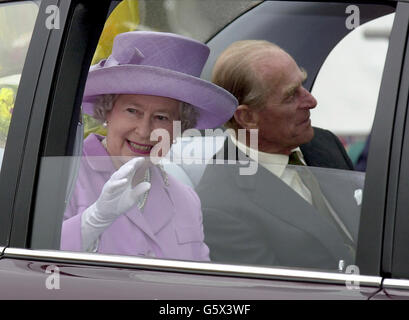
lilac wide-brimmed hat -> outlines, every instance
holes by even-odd
[[[197,108],[199,115],[196,126],[199,129],[214,128],[223,124],[231,118],[238,104],[236,98],[224,89],[208,81],[199,78],[210,51],[206,45],[199,42],[179,35],[168,33],[140,31],[121,33],[115,37],[111,56],[90,68],[85,88],[82,107],[85,113],[93,115],[93,104],[97,96],[105,94],[138,94],[168,97],[188,103]]]

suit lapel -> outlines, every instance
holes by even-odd
[[[235,180],[239,187],[246,189],[246,193],[253,202],[264,210],[274,215],[289,224],[309,234],[313,237],[319,240],[322,245],[337,259],[351,260],[349,250],[345,247],[343,239],[339,234],[335,227],[325,218],[324,218],[306,201],[283,182],[260,165],[257,174],[252,176],[240,176],[237,171],[235,176]]]
[[[303,181],[306,187],[310,190],[312,197],[314,206],[318,211],[321,214],[336,227],[339,232],[343,237],[345,243],[347,243],[352,249],[353,245],[353,238],[349,231],[346,228],[343,222],[339,217],[337,213],[330,204],[323,194],[316,176],[312,173],[311,169],[315,169],[302,166],[296,166],[295,169]]]

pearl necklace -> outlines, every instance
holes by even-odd
[[[139,196],[137,203],[137,205],[138,209],[142,212],[148,197],[149,191],[151,189],[149,189],[142,195],[144,196]],[[150,170],[148,167],[148,171],[147,169],[144,176],[144,182],[149,182],[150,184],[151,180]]]

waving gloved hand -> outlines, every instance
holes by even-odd
[[[99,237],[104,231],[109,226],[122,214],[127,211],[136,204],[138,200],[150,187],[150,183],[146,182],[139,183],[135,186],[131,185],[134,177],[138,170],[146,170],[145,163],[145,159],[141,157],[137,157],[127,162],[118,169],[105,184],[97,201],[94,203],[83,212],[81,223],[82,243],[84,251],[94,251]]]

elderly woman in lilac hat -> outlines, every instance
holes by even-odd
[[[136,31],[120,34],[114,40],[112,53],[110,57],[91,67],[85,88],[83,103],[83,111],[106,123],[107,137],[91,134],[84,140],[83,155],[76,185],[64,216],[61,239],[61,249],[63,250],[146,256],[174,259],[209,261],[209,251],[204,241],[200,201],[193,190],[170,176],[158,165],[152,165],[149,155],[161,141],[153,136],[155,130],[166,130],[173,141],[173,121],[181,121],[182,130],[194,127],[199,129],[212,128],[219,126],[229,119],[237,106],[237,101],[229,92],[199,77],[209,54],[208,46],[194,40],[174,34]],[[157,155],[164,156],[168,150],[163,144]]]

